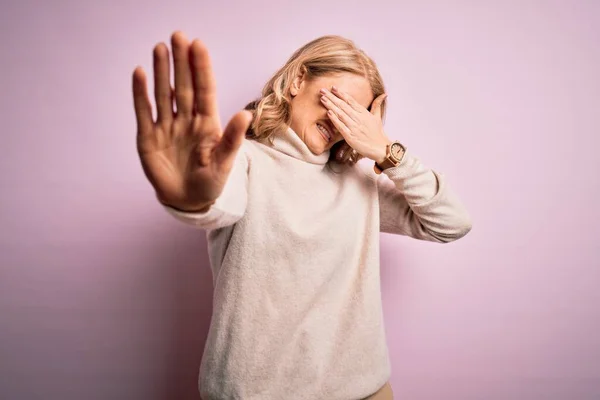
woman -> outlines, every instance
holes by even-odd
[[[188,41],[180,31],[172,35],[174,90],[169,83],[170,65],[168,49],[162,42],[154,48],[154,73],[157,116],[154,122],[143,69],[137,67],[132,78],[138,129],[138,152],[146,175],[163,205],[177,219],[206,230],[214,285],[213,315],[200,370],[200,387],[202,399],[391,399],[390,368],[381,308],[379,264],[379,232],[389,232],[445,244],[466,235],[472,227],[468,214],[441,174],[427,168],[400,143],[387,138],[382,122],[385,109],[384,85],[374,62],[350,41],[338,36],[324,36],[300,47],[266,85],[260,98],[235,115],[222,132],[216,97],[216,85],[208,52],[200,40]],[[355,164],[360,157],[371,158],[373,167]]]

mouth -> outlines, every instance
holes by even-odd
[[[333,137],[333,129],[330,127],[328,123],[317,123],[317,128],[327,142],[331,141]]]

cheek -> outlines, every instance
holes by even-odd
[[[313,125],[316,127],[317,122],[324,119],[329,119],[326,115],[326,111],[313,106],[313,107],[307,106],[303,115],[303,119],[307,125]]]
[[[316,100],[310,99],[294,104],[293,117],[299,124],[304,125],[305,130],[316,126],[317,121],[324,119],[329,119],[326,114],[327,109],[320,101],[318,96]]]

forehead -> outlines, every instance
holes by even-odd
[[[314,82],[317,91],[323,87],[329,90],[335,85],[340,91],[347,93],[352,97],[360,104],[366,108],[369,107],[373,100],[373,94],[369,83],[367,79],[358,75],[350,73],[337,73],[339,74],[325,76],[316,78]]]

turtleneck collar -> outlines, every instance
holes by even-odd
[[[292,157],[309,163],[323,165],[327,164],[330,156],[330,151],[327,150],[318,155],[313,154],[304,142],[291,127],[289,127],[285,130],[272,136],[273,144],[266,140],[264,143],[277,150]]]

